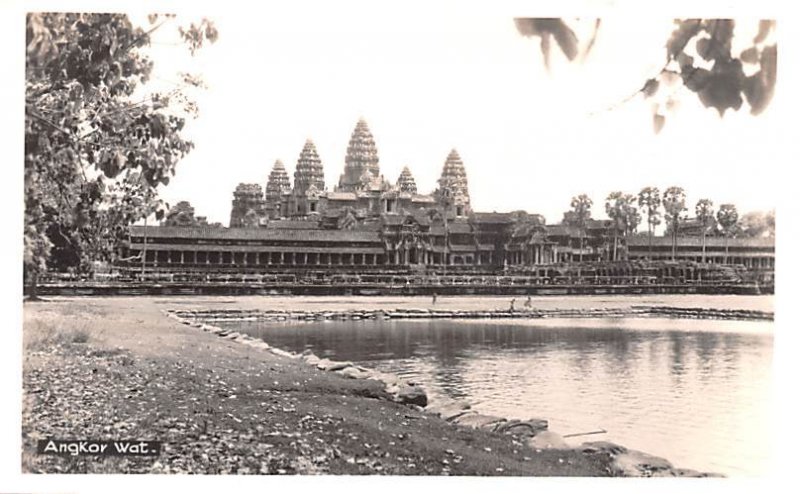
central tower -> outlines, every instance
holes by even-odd
[[[368,189],[370,185],[380,180],[379,159],[374,139],[365,120],[361,118],[358,122],[351,136],[347,150],[344,173],[339,178],[338,191],[351,192]]]
[[[446,159],[440,179],[438,181],[439,187],[434,193],[440,205],[453,214],[458,217],[469,215],[471,211],[467,177],[465,168],[461,158],[456,150],[452,149]]]

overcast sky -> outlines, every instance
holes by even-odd
[[[291,177],[304,140],[312,138],[324,165],[326,185],[332,190],[342,172],[348,139],[359,117],[365,117],[377,142],[381,172],[394,183],[403,166],[409,166],[422,193],[432,191],[450,148],[457,148],[466,167],[474,211],[525,210],[545,215],[549,222],[558,222],[575,194],[586,193],[595,201],[594,217],[605,217],[603,200],[613,189],[634,193],[647,185],[685,187],[691,207],[703,196],[720,203],[733,202],[743,211],[774,208],[774,172],[778,170],[778,136],[774,109],[779,103],[779,90],[769,110],[754,118],[745,109],[719,117],[715,110],[704,108],[693,93],[679,89],[675,94],[681,104],[658,136],[652,132],[651,102],[638,97],[618,105],[661,68],[665,58],[664,44],[673,27],[668,17],[634,21],[630,15],[604,19],[593,48],[582,64],[568,64],[554,44],[550,73],[544,68],[538,38],[522,38],[508,14],[455,16],[432,12],[422,15],[416,10],[363,12],[358,16],[338,11],[311,17],[304,10],[261,11],[259,16],[240,9],[209,16],[220,31],[219,41],[190,60],[171,41],[175,29],[162,28],[152,48],[158,83],[168,85],[177,67],[202,73],[209,89],[195,95],[201,115],[187,129],[197,148],[179,165],[176,177],[162,194],[169,203],[188,199],[199,214],[227,225],[233,188],[242,181],[264,184],[275,159],[282,159]],[[574,24],[584,43],[593,22],[584,21]],[[754,27],[753,18],[740,20],[741,29]],[[753,38],[747,31],[739,39]]]

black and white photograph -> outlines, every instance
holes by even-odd
[[[776,210],[784,242],[793,220],[787,137],[792,129],[784,72],[794,61],[782,51],[790,28],[772,2],[721,2],[718,10],[649,10],[614,1],[494,7],[433,3],[304,2],[263,4],[174,2],[30,4],[15,1],[3,8],[9,132],[4,132],[8,241],[4,300],[9,309],[7,367],[2,461],[10,492],[103,492],[130,489],[233,488],[288,489],[313,476],[312,486],[374,491],[425,478],[417,488],[486,490],[507,479],[512,490],[662,488],[728,491],[746,484],[766,491],[786,463],[777,447],[796,436],[777,366],[791,308],[783,304],[776,319],[776,297],[791,303],[790,249],[781,247],[781,275],[776,275]],[[356,475],[370,483],[347,486]]]

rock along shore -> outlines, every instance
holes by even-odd
[[[542,419],[514,420],[477,413],[466,401],[450,400],[430,403],[424,389],[415,382],[348,362],[339,362],[319,357],[308,351],[298,354],[273,347],[262,340],[208,323],[218,321],[298,321],[385,319],[414,319],[461,318],[465,319],[574,317],[579,318],[616,317],[663,317],[748,320],[773,320],[773,313],[751,310],[704,309],[655,306],[636,306],[628,308],[522,310],[444,310],[416,309],[324,311],[296,311],[227,309],[223,310],[166,310],[165,314],[181,323],[254,348],[270,352],[281,357],[298,360],[323,371],[331,372],[350,379],[366,379],[379,382],[392,401],[437,416],[456,426],[476,429],[509,436],[537,451],[545,450],[576,451],[589,456],[601,456],[608,461],[607,472],[613,476],[644,477],[698,477],[721,476],[717,474],[674,467],[668,460],[606,441],[585,442],[576,447],[568,445],[562,436],[549,430],[548,420]]]
[[[774,320],[774,313],[759,310],[702,308],[640,305],[635,305],[628,307],[564,309],[560,308],[546,309],[525,309],[457,310],[413,308],[404,308],[365,310],[351,310],[335,311],[329,310],[293,311],[261,309],[178,310],[173,313],[184,319],[201,319],[208,322],[221,321],[275,321],[298,320],[312,321],[329,320],[398,319],[533,319],[556,318],[610,318],[633,317],[658,317],[690,319],[739,320],[755,320],[770,321]]]
[[[256,348],[203,331],[164,316],[164,310],[215,307],[246,307],[254,301],[240,299],[110,298],[54,298],[45,303],[27,303],[23,305],[22,426],[21,470],[26,473],[127,473],[262,474],[525,476],[608,476],[616,473],[609,454],[572,450],[534,449],[519,435],[492,432],[484,428],[457,427],[417,406],[394,402],[383,383],[372,379],[351,379],[333,371],[322,371],[298,358]],[[148,458],[37,455],[37,441],[49,438],[112,441],[122,439],[162,441],[160,455]],[[303,299],[291,299],[286,305],[303,305]]]

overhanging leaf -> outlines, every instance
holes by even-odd
[[[759,56],[757,48],[752,47],[743,51],[740,55],[740,60],[747,63],[755,64],[759,62]]]
[[[739,85],[734,83],[730,79],[718,74],[712,76],[708,83],[702,90],[698,91],[698,96],[701,102],[707,107],[714,107],[722,117],[727,109],[739,110],[743,102]]]
[[[751,114],[756,115],[760,114],[769,104],[773,96],[776,79],[777,51],[777,47],[774,45],[764,49],[761,56],[761,69],[755,74],[747,78],[743,83],[743,91],[748,102],[751,108]]]
[[[641,90],[645,97],[650,97],[654,95],[658,90],[659,86],[659,82],[656,78],[652,78],[647,80]]]
[[[549,57],[549,38],[554,38],[565,56],[571,61],[575,59],[578,53],[577,45],[578,41],[574,32],[562,19],[556,18],[515,18],[515,24],[521,35],[529,37],[533,36],[537,36],[541,38],[541,46],[543,54],[546,59]]]
[[[565,56],[571,61],[574,60],[578,52],[577,47],[578,40],[572,29],[567,26],[561,19],[557,19],[556,22],[552,23],[551,32]]]
[[[713,60],[712,48],[713,44],[711,38],[702,38],[697,41],[696,46],[697,53],[704,59],[708,61]]]
[[[687,70],[683,70],[681,74],[685,86],[689,89],[696,92],[704,88],[710,79],[711,73],[709,70],[697,67],[688,67]]]
[[[653,116],[653,125],[654,131],[657,135],[661,131],[665,123],[665,117],[662,115],[658,113],[654,113]]]
[[[701,19],[687,19],[683,20],[677,19],[674,21],[677,25],[666,44],[668,58],[676,58],[684,49],[689,40],[695,36],[701,29]]]
[[[753,42],[757,44],[763,42],[766,38],[775,25],[775,21],[771,20],[761,20],[759,23],[759,30],[757,34],[753,40]]]

